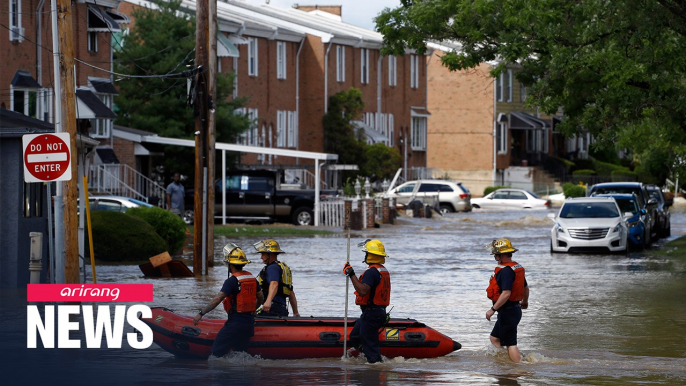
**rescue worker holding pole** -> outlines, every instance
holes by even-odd
[[[359,245],[365,253],[364,263],[368,264],[368,268],[358,279],[352,267],[347,261],[342,272],[349,277],[355,290],[356,299],[355,303],[360,306],[362,313],[360,317],[355,323],[349,337],[353,347],[361,347],[369,363],[373,363],[382,361],[379,344],[379,332],[386,322],[386,307],[390,302],[391,286],[390,275],[388,271],[383,265],[387,256],[384,245],[378,240],[367,240]]]
[[[490,335],[490,341],[497,348],[506,347],[509,356],[512,361],[517,363],[521,361],[521,355],[517,345],[517,328],[522,316],[522,309],[528,308],[529,289],[526,281],[524,268],[516,262],[512,261],[512,254],[517,251],[508,239],[503,238],[495,240],[488,245],[498,264],[490,280],[486,291],[488,297],[493,303],[492,307],[486,312],[486,319],[490,321],[492,316],[497,312],[498,316],[497,321]]]
[[[289,315],[286,299],[288,299],[293,311],[294,316],[299,317],[297,299],[292,286],[292,277],[290,268],[284,263],[278,260],[278,254],[286,253],[280,249],[278,242],[273,239],[265,239],[253,245],[257,253],[261,254],[261,258],[265,266],[258,275],[258,280],[262,288],[264,299],[264,303],[259,314],[264,315],[285,317]]]
[[[243,270],[244,266],[249,263],[244,252],[236,244],[230,243],[223,248],[224,262],[228,264],[230,274],[229,278],[225,280],[221,289],[208,306],[201,309],[193,320],[194,325],[198,324],[202,317],[222,303],[228,315],[227,321],[218,333],[212,347],[212,356],[221,357],[232,351],[246,351],[250,337],[254,336],[254,328],[255,312],[257,308],[263,301],[263,297],[260,286],[254,276],[249,272]]]

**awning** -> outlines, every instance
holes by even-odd
[[[89,89],[81,88],[76,90],[77,102],[77,119],[94,119],[98,118],[103,119],[114,119],[118,116],[109,108],[94,94]]]
[[[222,32],[218,31],[217,34],[217,57],[232,57],[237,58],[240,56],[237,48]]]
[[[112,82],[104,80],[93,80],[89,80],[95,91],[95,92],[103,94],[111,94],[118,95],[118,92],[112,83]]]
[[[411,117],[430,117],[431,113],[425,108],[421,107],[411,107]]]
[[[535,130],[540,130],[550,128],[551,124],[547,122],[530,114],[523,112],[510,112],[510,123],[509,128],[512,129]]]
[[[377,143],[385,143],[389,140],[385,136],[374,129],[362,121],[352,121],[351,123],[357,128],[363,131],[368,143],[372,144]]]
[[[502,113],[500,113],[498,117],[497,123],[506,123],[508,122],[508,118],[506,114]]]
[[[106,12],[102,10],[97,7],[89,5],[88,10],[88,32],[120,32],[121,29],[117,22]]]
[[[109,10],[104,12],[109,15],[117,24],[130,24],[130,19],[127,15],[114,11]]]
[[[100,160],[102,164],[118,164],[120,163],[114,151],[111,147],[96,147],[96,153]]]
[[[40,84],[31,76],[29,72],[20,70],[18,70],[15,74],[13,79],[11,85],[16,88],[34,88],[38,89],[42,88]]]

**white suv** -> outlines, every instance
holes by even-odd
[[[459,182],[455,182],[443,180],[418,180],[416,181],[408,181],[391,190],[388,195],[395,200],[396,204],[405,205],[414,200],[420,200],[425,204],[434,205],[438,204],[442,214],[458,211],[463,211],[467,212],[472,210],[470,202],[471,195],[468,189]],[[436,204],[436,198],[438,198],[438,202]]]

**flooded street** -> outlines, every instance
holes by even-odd
[[[583,255],[551,254],[549,250],[551,221],[546,217],[549,211],[505,212],[475,211],[425,219],[399,218],[396,225],[352,233],[350,261],[360,274],[365,267],[357,243],[371,237],[382,240],[390,257],[385,261],[392,277],[392,318],[415,318],[463,344],[462,349],[445,357],[430,359],[395,359],[369,366],[362,359],[267,360],[240,355],[229,358],[195,361],[177,359],[154,344],[146,350],[33,350],[31,356],[45,359],[43,370],[69,376],[61,366],[74,367],[76,373],[96,377],[102,365],[114,370],[128,384],[220,384],[379,385],[453,384],[458,385],[569,385],[686,384],[686,314],[681,309],[686,282],[686,261],[649,257],[643,252],[613,255]],[[345,308],[345,277],[340,273],[346,259],[347,239],[343,233],[332,236],[277,238],[286,254],[281,257],[291,268],[301,316],[343,316]],[[485,246],[494,238],[507,237],[519,251],[512,258],[526,267],[531,300],[519,326],[519,347],[523,355],[522,364],[511,364],[505,352],[491,347],[488,337],[494,323],[484,319],[490,304],[484,293],[495,263]],[[221,246],[233,241],[250,253],[257,238],[240,238],[241,225],[236,223],[236,238],[217,237],[215,264],[206,278],[145,279],[136,265],[97,266],[98,283],[154,283],[155,301],[149,305],[167,307],[179,313],[193,315],[216,294],[227,274],[220,255]],[[672,210],[672,239],[686,234],[686,214],[680,207]],[[262,265],[258,255],[250,254],[247,270],[257,275]],[[350,316],[359,316],[351,286],[349,297]],[[220,307],[205,317],[224,318]],[[5,348],[0,359],[6,364],[12,354]],[[661,248],[662,239],[653,248]]]

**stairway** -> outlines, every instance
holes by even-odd
[[[132,198],[165,208],[166,189],[132,168],[125,164],[101,164],[99,165],[91,165],[88,178],[89,191],[96,193],[105,193]]]

